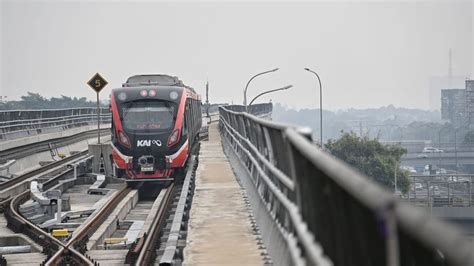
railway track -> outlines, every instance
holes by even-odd
[[[28,189],[15,196],[1,202],[2,208],[8,222],[8,227],[15,232],[24,234],[43,247],[43,252],[48,258],[56,252],[67,247],[60,241],[41,229],[35,224],[31,222],[20,214],[19,209],[20,205],[30,199],[30,190]],[[63,165],[65,166],[69,163],[77,160],[81,160],[87,156],[87,152],[81,152],[81,153],[68,157],[64,159],[47,165],[21,176],[19,180],[15,177],[16,182],[21,182],[31,177],[47,172],[52,169]],[[46,189],[59,181],[59,180],[73,171],[73,169],[65,169],[42,183]],[[79,265],[87,265],[87,258],[78,252],[74,250],[69,252],[69,262]]]
[[[66,264],[71,261],[74,261],[76,256],[75,254],[78,253],[86,260],[82,261],[87,265],[94,265],[94,261],[89,257],[85,255],[87,242],[89,238],[97,229],[114,209],[132,189],[125,186],[115,194],[112,199],[107,202],[94,217],[86,222],[82,227],[75,231],[69,241],[50,258],[45,265],[55,265]]]
[[[63,243],[23,217],[19,212],[18,209],[21,204],[29,199],[29,191],[24,192],[10,200],[9,207],[5,213],[9,226],[13,231],[23,233],[39,244],[43,247],[43,252],[49,257],[44,265],[58,265],[62,264],[77,265],[94,265],[94,263],[88,256],[84,255],[86,249],[86,245],[89,238],[106,218],[114,208],[132,189],[125,186],[115,194],[111,200],[107,202],[95,216],[82,226],[80,230],[76,230],[67,243]]]
[[[29,198],[29,191],[25,191],[11,200],[10,202],[10,206],[5,214],[8,221],[8,225],[12,230],[16,232],[20,232],[26,235],[34,241],[39,244],[44,248],[43,252],[49,257],[56,251],[65,249],[66,247],[62,242],[53,237],[25,218],[18,212],[18,207]],[[85,256],[74,250],[69,250],[69,263],[79,265],[93,265]]]
[[[186,214],[189,209],[194,187],[194,177],[197,164],[196,156],[192,156],[185,176],[165,189],[163,198],[147,233],[135,243],[129,251],[125,262],[134,265],[148,265],[155,261],[162,263],[182,259],[181,253],[182,249],[178,243],[184,225],[187,218]],[[88,240],[97,229],[132,189],[124,185],[96,214],[75,230],[70,239],[65,243],[55,238],[22,216],[19,212],[19,206],[30,199],[29,189],[2,202],[5,206],[5,214],[7,218],[9,228],[16,232],[23,233],[42,246],[47,258],[41,265],[97,265],[97,262],[86,254]],[[21,182],[52,169],[86,157],[86,151],[47,165],[21,176],[15,178],[15,182]],[[45,188],[50,187],[63,176],[69,174],[73,169],[63,169],[63,171],[43,183]]]
[[[169,265],[173,263],[175,259],[182,260],[181,247],[178,245],[179,235],[183,228],[191,202],[194,189],[194,178],[197,165],[197,160],[194,155],[189,164],[187,172],[183,180],[172,183],[169,187],[165,188],[164,195],[148,232],[136,242],[128,252],[124,263],[134,265],[149,265],[155,261],[159,261],[162,264]],[[87,223],[83,225],[81,230],[76,230],[73,236],[66,245],[57,251],[45,265],[56,265],[74,260],[73,254],[68,251],[73,250],[83,254],[87,251],[86,248],[87,242],[90,237],[131,190],[131,188],[124,187],[91,219]],[[92,260],[88,255],[83,255],[89,261],[86,263],[93,264],[98,262]],[[169,232],[167,229],[169,224]]]
[[[88,150],[84,150],[80,152],[57,161],[52,162],[37,169],[33,170],[29,172],[6,181],[2,183],[0,183],[0,191],[4,190],[37,175],[38,175],[54,168],[62,165],[66,166],[66,164],[75,160],[83,156],[87,155]]]
[[[87,139],[92,138],[97,135],[97,130],[91,130],[93,131],[88,131],[69,136],[37,142],[21,146],[0,151],[0,156],[3,160],[20,159],[28,156],[32,154],[48,151],[50,150],[50,145],[57,147],[61,147],[82,141]],[[106,128],[101,130],[101,135],[104,136],[110,134],[110,129]]]
[[[150,265],[156,261],[161,265],[170,265],[175,264],[175,261],[182,261],[182,250],[183,246],[178,243],[179,240],[183,240],[183,232],[187,226],[187,220],[194,190],[195,171],[198,164],[197,158],[193,156],[188,166],[188,169],[184,178],[181,182],[176,182],[171,186],[167,188],[163,201],[147,234],[138,240],[136,244],[132,247],[127,255],[125,263],[133,265]]]

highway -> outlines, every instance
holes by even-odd
[[[458,165],[469,165],[474,164],[474,151],[462,151],[457,153],[453,152],[431,153],[410,153],[402,156],[401,160],[403,165],[416,166],[431,164],[440,165],[455,165],[457,160]]]

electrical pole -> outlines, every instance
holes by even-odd
[[[208,95],[209,97],[208,93],[209,95],[209,83],[207,80],[206,87],[206,110],[207,118],[209,118],[210,117],[209,112],[209,100]]]

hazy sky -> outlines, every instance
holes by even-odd
[[[60,95],[95,97],[94,92],[84,84],[95,72],[100,72],[110,83],[100,97],[107,98],[111,88],[120,86],[130,75],[144,73],[166,73],[176,75],[203,94],[205,81],[210,80],[210,102],[227,102],[242,103],[242,92],[248,79],[255,73],[278,67],[279,71],[254,79],[249,88],[249,100],[259,92],[292,84],[295,88],[261,99],[284,103],[293,107],[318,107],[319,95],[316,79],[302,68],[309,67],[317,71],[322,78],[324,107],[329,109],[374,107],[392,104],[396,106],[427,108],[431,77],[448,75],[448,48],[453,50],[453,71],[456,76],[470,77],[472,72],[472,53],[473,9],[471,1],[335,2],[239,2],[139,2],[91,1],[79,2],[37,1],[29,2],[0,0],[1,31],[0,52],[1,63],[0,80],[0,93],[14,99],[32,90],[48,97]]]

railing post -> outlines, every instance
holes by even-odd
[[[391,202],[384,211],[386,229],[387,237],[386,235],[387,255],[387,266],[400,266],[399,255],[400,257],[399,250],[399,244],[398,239],[397,224],[395,212],[394,213],[395,202]]]

